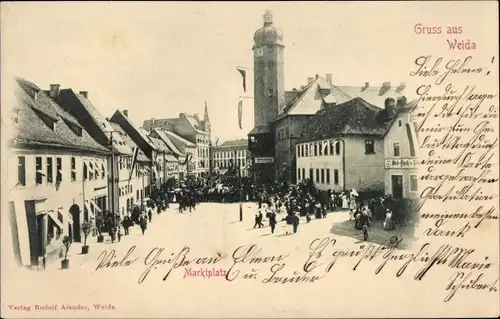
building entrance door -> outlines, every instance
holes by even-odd
[[[401,199],[403,196],[403,176],[401,175],[392,175],[391,177],[392,191],[392,195],[394,198]]]

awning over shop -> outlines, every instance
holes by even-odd
[[[58,227],[62,230],[64,228],[62,223],[57,217],[57,213],[53,211],[48,211],[47,214],[53,221],[57,226]]]
[[[90,215],[95,215],[93,211],[91,210],[90,205],[88,201],[85,201],[84,204],[84,206],[87,211]]]
[[[90,200],[90,202],[96,212],[97,211],[98,213],[102,213],[102,211],[97,205],[94,200]]]

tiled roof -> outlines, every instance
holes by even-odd
[[[204,123],[198,119],[193,115],[190,115],[186,113],[180,113],[184,116],[185,116],[189,123],[193,128],[196,131],[200,132],[204,132]]]
[[[301,136],[300,141],[311,141],[321,139],[334,137],[340,134],[345,135],[364,135],[383,136],[390,125],[391,121],[384,122],[379,120],[378,114],[382,109],[370,104],[361,98],[357,97],[346,102],[320,110],[304,128]]]
[[[166,119],[159,119],[145,120],[142,127],[147,131],[151,130],[152,122],[153,121],[154,123],[153,128],[159,128],[167,130],[172,129],[173,129],[179,120],[178,118],[170,118]]]
[[[325,79],[321,77],[318,77],[307,85],[297,93],[295,99],[290,102],[285,108],[285,113],[278,115],[277,119],[281,118],[287,115],[312,115],[321,109],[323,102],[323,95],[321,92],[322,89],[326,89],[330,90],[330,94],[326,98],[330,101],[334,102],[338,104],[350,100],[351,96],[340,89],[336,86],[331,84]]]
[[[137,128],[134,124],[122,111],[118,110],[117,110],[113,116],[117,115],[119,116],[131,126],[140,136],[152,149],[156,149],[156,148],[149,139],[147,135],[148,135],[148,132],[143,128]]]
[[[165,152],[172,153],[165,143],[164,143],[162,139],[157,138],[150,135],[148,135],[148,137],[160,152]]]
[[[395,86],[391,86],[386,89],[382,86],[375,86],[373,87],[369,86],[366,88],[362,86],[357,87],[355,86],[339,86],[340,89],[345,92],[352,97],[360,97],[369,103],[378,107],[384,107],[384,103],[386,98],[391,97],[397,100],[398,97],[406,96],[408,100],[412,100],[414,95],[415,90],[410,90],[405,87],[401,87],[399,85]]]
[[[110,122],[107,123],[112,127],[113,131],[115,131],[113,134],[113,144],[115,148],[119,153],[127,155],[132,155],[133,153],[133,147],[136,147],[130,145],[127,140],[129,138],[127,134],[125,132],[118,124]]]
[[[182,153],[175,145],[165,133],[164,130],[158,129],[153,129],[173,153],[179,156],[180,155],[182,155]]]
[[[408,93],[413,91],[407,89],[404,83],[393,86],[388,82],[385,86],[358,86],[337,86],[329,83],[327,79],[319,76],[309,83],[302,89],[295,91],[289,91],[285,92],[285,99],[286,105],[284,113],[280,114],[275,120],[277,120],[288,115],[313,115],[322,108],[323,100],[327,103],[332,104],[340,104],[356,97],[360,97],[371,104],[379,107],[383,107],[386,98],[391,97],[397,100],[400,97],[404,96],[411,98]],[[322,89],[331,91],[328,95],[324,96],[321,92]]]
[[[298,90],[294,90],[296,91],[285,91],[285,105],[290,105],[293,100],[297,97],[300,91]]]
[[[232,140],[226,141],[219,146],[218,147],[218,148],[235,147],[247,147],[248,145],[248,139],[240,139],[236,140]]]
[[[18,123],[14,125],[14,132],[13,141],[36,145],[50,145],[61,147],[91,151],[108,154],[110,151],[98,143],[90,136],[86,130],[81,127],[75,118],[66,112],[37,86],[30,82],[17,77],[16,81],[19,86],[16,92],[19,113],[18,114]],[[54,130],[47,125],[42,118],[44,116],[56,121]],[[81,137],[75,132],[81,130]],[[36,100],[34,97],[36,92]]]
[[[120,139],[125,143],[130,155],[133,155],[133,151],[135,147],[139,149],[138,154],[138,161],[149,161],[149,159],[144,153],[137,145],[128,134],[127,135],[124,129],[118,124],[111,122],[110,123],[114,130],[119,132]]]
[[[174,133],[169,131],[163,131],[168,137],[184,144],[188,147],[196,147],[196,144],[193,143]]]
[[[80,104],[85,109],[92,120],[105,135],[107,139],[108,144],[111,139],[111,133],[114,129],[111,122],[102,115],[89,99],[82,95],[76,92],[72,89],[64,89],[60,91],[60,95],[73,96],[75,102]],[[125,145],[116,140],[117,136],[113,135],[114,140],[113,145],[114,151],[120,154],[128,155],[132,154],[131,153],[130,149]]]

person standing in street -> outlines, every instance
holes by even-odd
[[[271,233],[273,234],[277,223],[276,218],[276,213],[274,212],[272,212],[269,217],[269,222],[271,229]]]
[[[300,221],[297,213],[293,214],[292,218],[293,226],[293,233],[297,233],[298,229],[298,226]]]

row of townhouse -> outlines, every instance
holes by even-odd
[[[2,225],[9,236],[4,236],[11,244],[5,258],[20,266],[37,265],[41,257],[56,256],[62,247],[62,238],[67,235],[77,242],[82,241],[81,224],[86,221],[95,222],[107,212],[114,212],[119,219],[136,205],[144,204],[154,191],[166,187],[168,179],[177,178],[189,171],[190,157],[177,149],[169,138],[154,135],[136,127],[129,119],[127,111],[116,111],[110,119],[104,117],[90,100],[88,92],[84,91],[77,92],[72,89],[62,89],[56,84],[50,85],[50,89],[44,90],[24,79],[15,78],[16,98],[10,107],[12,111],[10,136],[7,160],[8,209],[4,210],[9,222]],[[133,166],[134,154],[137,160]]]
[[[153,118],[149,120],[144,121],[143,128],[151,135],[164,140],[165,143],[170,144],[166,140],[170,139],[177,149],[184,154],[179,156],[189,156],[188,161],[190,164],[186,166],[186,171],[181,172],[183,176],[187,175],[196,176],[204,176],[210,171],[211,159],[213,157],[211,153],[211,125],[209,117],[206,101],[203,121],[197,114],[180,113],[177,118],[157,119]],[[175,151],[169,146],[170,150],[175,154]],[[163,137],[158,136],[162,134]]]
[[[411,110],[415,108],[416,102],[407,103],[404,97],[396,101],[390,98],[386,100],[384,109],[379,108],[358,97],[341,104],[327,105],[315,115],[305,128],[296,146],[296,176],[299,181],[311,179],[318,189],[326,190],[331,189],[338,191],[354,189],[362,191],[378,191],[399,198],[417,198],[418,164],[418,140],[416,126]]]
[[[225,173],[231,166],[235,166],[239,168],[242,177],[249,177],[249,170],[251,162],[251,155],[248,149],[248,139],[239,139],[237,140],[232,140],[226,141],[220,145],[212,146],[211,153],[211,167],[217,170],[221,173]]]

